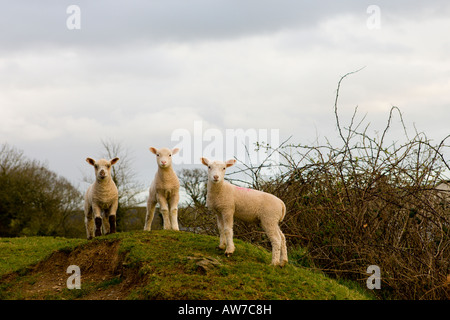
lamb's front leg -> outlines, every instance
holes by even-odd
[[[222,213],[223,227],[223,232],[225,239],[226,243],[226,247],[225,254],[228,258],[230,256],[234,253],[235,249],[235,248],[233,240],[233,213],[235,213],[231,210]]]
[[[117,201],[113,203],[109,211],[109,215],[108,220],[109,228],[108,233],[115,233],[116,231],[116,214],[118,207],[118,201]]]
[[[102,234],[102,220],[101,211],[100,207],[94,204],[92,207],[94,215],[95,221],[95,236],[101,236]]]
[[[171,228],[178,231],[179,230],[178,221],[178,210],[179,194],[177,193],[173,195],[172,196],[169,200],[169,207],[170,213],[169,211],[170,218]]]
[[[221,250],[225,250],[226,248],[226,240],[224,232],[223,221],[222,216],[221,214],[217,214],[217,222],[219,231],[220,239],[219,245],[217,248]]]
[[[105,209],[103,212],[102,218],[103,234],[109,234],[110,232],[110,226],[109,219],[110,213],[109,209]]]
[[[160,210],[163,217],[163,228],[164,230],[171,229],[171,223],[169,215],[169,209],[167,200],[165,197],[158,194],[157,195],[158,202],[160,206]]]
[[[152,221],[153,221],[156,204],[156,203],[158,203],[150,198],[149,199],[147,203],[147,211],[145,221],[144,230],[146,231],[150,231],[151,229]]]

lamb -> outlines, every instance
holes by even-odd
[[[85,195],[85,205],[84,209],[85,213],[85,222],[87,237],[90,241],[94,236],[102,236],[102,224],[103,226],[103,233],[108,234],[116,232],[116,213],[118,206],[118,190],[110,174],[111,167],[120,159],[116,157],[108,161],[104,159],[96,160],[87,157],[86,161],[95,168],[95,172],[96,180],[88,189]],[[94,218],[95,220],[95,227],[94,224]]]
[[[282,200],[271,194],[256,190],[239,187],[231,184],[224,180],[225,169],[235,164],[236,160],[229,160],[225,162],[208,160],[207,158],[201,158],[202,163],[208,167],[207,198],[206,201],[207,207],[216,213],[220,237],[219,249],[225,250],[225,255],[229,256],[236,250],[233,241],[233,219],[235,217],[245,222],[259,222],[271,241],[272,249],[272,265],[283,267],[288,262],[286,242],[285,237],[280,228],[279,224],[284,218],[286,210],[285,204]]]
[[[172,150],[165,148],[157,149],[153,147],[149,147],[150,151],[155,154],[158,166],[158,170],[152,183],[149,190],[149,197],[147,203],[147,214],[146,214],[144,230],[150,231],[154,215],[156,205],[158,202],[163,218],[163,228],[166,229],[179,230],[178,221],[178,214],[179,190],[180,184],[177,176],[172,167],[172,155],[175,155],[179,151],[178,147]]]

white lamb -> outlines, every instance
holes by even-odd
[[[176,148],[172,150],[165,148],[157,149],[150,146],[150,151],[155,154],[158,166],[158,170],[152,183],[149,190],[149,197],[147,203],[147,212],[145,222],[144,230],[150,231],[154,215],[156,204],[159,203],[161,212],[163,217],[163,228],[168,229],[179,230],[178,221],[178,212],[179,190],[180,184],[177,176],[172,167],[172,155],[177,154],[180,149]]]
[[[225,162],[217,161],[211,161],[205,158],[201,158],[202,163],[208,167],[207,198],[207,207],[217,214],[217,219],[220,236],[220,240],[219,249],[225,249],[225,255],[229,256],[236,250],[233,241],[233,218],[235,217],[245,222],[254,222],[259,221],[263,229],[269,237],[272,247],[272,265],[284,266],[288,261],[285,237],[280,228],[279,224],[284,218],[286,210],[285,204],[282,200],[271,194],[256,190],[239,187],[231,184],[224,180],[225,169],[235,164],[236,160],[229,160]]]
[[[116,157],[116,158],[109,160],[101,159],[97,161],[91,158],[87,158],[86,161],[95,168],[95,172],[96,180],[88,189],[85,196],[85,222],[87,234],[87,238],[91,239],[95,236],[102,236],[102,224],[104,233],[107,234],[116,232],[116,213],[118,206],[118,191],[110,173],[111,167],[120,159]]]

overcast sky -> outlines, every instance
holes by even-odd
[[[88,186],[81,182],[83,173],[92,170],[85,161],[86,157],[98,157],[102,154],[101,140],[117,140],[128,148],[143,182],[149,185],[156,169],[155,159],[147,147],[175,146],[170,136],[179,129],[194,134],[194,123],[201,121],[203,131],[212,129],[224,134],[227,129],[279,129],[280,141],[292,135],[292,141],[304,144],[313,143],[317,137],[335,137],[337,133],[333,111],[337,83],[343,74],[366,67],[344,81],[340,96],[341,121],[348,125],[354,108],[371,123],[370,132],[383,130],[390,108],[395,105],[401,109],[407,128],[414,132],[414,125],[437,143],[450,134],[450,3],[446,1],[302,1],[168,0],[160,1],[74,0],[2,1],[0,18],[0,143],[6,142],[24,151],[30,158],[47,161],[50,168],[84,189]],[[79,29],[69,29],[66,23],[76,17],[66,10],[71,4],[79,7]],[[402,130],[397,117],[392,128],[393,137]],[[368,11],[369,5],[376,5],[380,12]]]

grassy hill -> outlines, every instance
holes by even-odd
[[[217,251],[218,238],[185,232],[159,230],[150,232],[128,232],[100,237],[90,240],[43,237],[15,238],[0,238],[0,299],[7,299],[206,299],[262,299],[371,299],[367,295],[349,288],[320,273],[290,264],[283,268],[269,266],[271,253],[264,249],[235,239],[236,250],[233,256],[226,258],[221,251]],[[66,272],[68,265],[78,265],[81,270],[81,289],[68,290],[66,282],[70,275]]]

